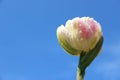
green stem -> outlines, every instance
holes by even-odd
[[[80,56],[78,67],[77,72],[77,80],[84,80],[85,70],[85,68],[81,66],[81,60],[85,53],[83,51],[81,54],[81,58]]]
[[[77,80],[84,80],[84,74],[83,76],[81,72],[83,72],[79,69],[81,68],[78,68],[77,73]]]

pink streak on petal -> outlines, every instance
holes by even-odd
[[[79,26],[80,29],[82,33],[81,34],[82,37],[86,39],[89,39],[91,37],[92,33],[90,29],[91,28],[87,28],[90,26],[86,26],[84,22],[82,21],[78,22],[80,23]]]
[[[90,19],[89,22],[91,29],[93,33],[94,35],[97,30],[97,22],[96,22],[92,19]]]

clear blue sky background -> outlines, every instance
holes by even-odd
[[[0,0],[0,80],[76,80],[76,70],[78,62],[79,57],[71,56],[65,53],[58,43],[56,36],[56,30],[59,25],[64,24],[65,24],[66,20],[71,19],[78,16],[80,17],[87,16],[92,17],[96,20],[101,23],[105,40],[104,43],[103,48],[101,53],[87,69],[86,71],[85,80],[120,80],[120,45],[120,0]]]

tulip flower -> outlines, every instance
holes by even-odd
[[[75,18],[71,19],[73,20],[68,20],[65,25],[66,26],[62,25],[57,28],[57,37],[60,44],[64,49],[66,52],[72,55],[79,56],[81,57],[79,62],[77,74],[77,80],[83,80],[83,79],[85,72],[86,67],[90,64],[91,64],[91,63],[98,54],[101,49],[101,48],[103,41],[103,36],[101,28],[101,25],[96,21],[92,18],[86,17],[80,17],[82,18],[77,17]]]
[[[80,55],[80,54],[82,51],[87,52],[88,52],[93,49],[101,37],[102,36],[101,27],[99,23],[97,22],[92,18],[87,17],[83,17],[81,18],[77,17],[75,18],[67,21],[65,26],[63,25],[62,24],[59,28],[58,26],[57,32],[57,36],[58,40],[61,45],[69,54],[74,55]]]

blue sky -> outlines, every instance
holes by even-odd
[[[120,74],[119,76],[120,67],[119,69],[120,63],[120,36],[119,38],[120,30],[120,1],[118,0],[0,0],[0,80],[76,80],[76,70],[79,58],[80,57],[71,56],[65,53],[58,43],[56,36],[56,31],[57,27],[64,23],[69,19],[71,19],[78,16],[80,17],[87,16],[92,17],[96,20],[101,23],[105,40],[103,46],[102,52],[87,69],[86,71],[85,80],[120,80]]]

